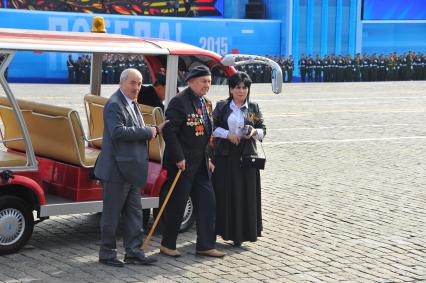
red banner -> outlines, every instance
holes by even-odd
[[[71,12],[94,13],[119,14],[126,15],[168,16],[191,17],[223,17],[223,11],[218,10],[216,7],[217,2],[223,2],[223,0],[172,0],[167,1],[163,0],[137,1],[115,1],[105,0],[101,1],[97,0],[63,1],[31,0],[7,0],[7,7],[11,8],[29,10],[56,11]]]

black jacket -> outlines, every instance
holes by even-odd
[[[163,135],[166,145],[164,159],[164,164],[166,167],[175,166],[177,162],[185,159],[188,166],[195,164],[199,164],[204,158],[207,165],[209,154],[210,154],[209,143],[211,135],[207,135],[202,122],[202,114],[199,99],[189,86],[172,99],[169,104],[165,113],[166,119],[168,122],[163,130]],[[212,122],[211,117],[212,109],[211,102],[206,99],[206,107],[209,114],[210,127],[212,130]]]
[[[230,107],[231,99],[226,99],[218,102],[213,112],[213,120],[214,128],[220,127],[224,129],[229,130],[228,124],[227,122],[232,110]],[[264,121],[263,116],[259,108],[258,104],[253,102],[248,102],[248,112],[245,118],[245,125],[250,125],[257,129],[263,129],[264,137],[266,134],[266,128],[263,123]],[[214,155],[228,155],[229,153],[230,144],[231,144],[229,140],[221,138],[215,138],[214,141]],[[242,138],[241,142],[245,143],[243,150],[243,155],[257,155],[256,142],[253,138],[246,140]]]
[[[142,86],[142,87],[138,95],[138,100],[137,98],[138,103],[155,107],[160,107],[164,112],[164,105],[159,98],[155,91],[154,87],[152,86]]]

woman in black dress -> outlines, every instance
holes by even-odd
[[[256,140],[262,141],[266,131],[258,104],[249,101],[249,97],[251,81],[248,75],[243,72],[238,72],[229,78],[229,98],[218,102],[213,113],[215,146],[213,159],[215,166],[213,177],[213,183],[216,196],[217,209],[216,226],[216,234],[221,236],[225,240],[232,240],[235,246],[240,246],[242,242],[247,241],[255,242],[261,234],[262,229],[261,206],[261,193],[260,174],[258,169],[241,167],[241,156],[257,154],[256,145]]]

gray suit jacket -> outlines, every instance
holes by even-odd
[[[121,91],[117,90],[107,102],[104,108],[104,127],[102,149],[95,166],[94,172],[95,176],[103,181],[123,183],[127,183],[139,186],[143,186],[146,181],[148,166],[148,147],[147,143],[152,137],[152,133],[150,127],[138,127],[131,109]]]

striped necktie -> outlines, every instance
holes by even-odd
[[[135,113],[134,113],[136,116],[139,127],[142,127],[144,124],[141,117],[138,107],[136,103],[137,102],[132,101],[133,107],[135,109],[133,109]]]

